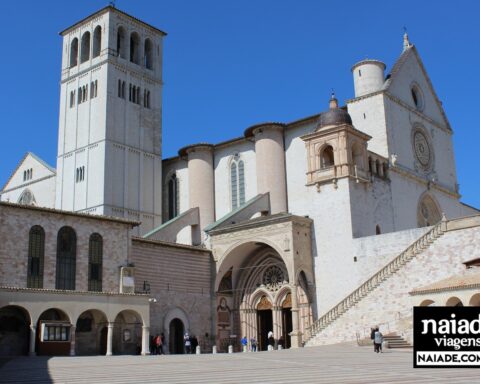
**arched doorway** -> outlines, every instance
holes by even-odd
[[[142,337],[142,328],[143,322],[141,316],[133,310],[123,310],[116,316],[113,329],[113,335],[112,350],[113,354],[128,355],[135,355],[141,353]]]
[[[257,310],[257,334],[258,346],[259,350],[268,350],[268,333],[273,331],[273,323],[272,304],[266,296],[262,296],[259,301],[256,308]]]
[[[56,308],[52,308],[45,311],[41,314],[37,323],[37,330],[36,349],[37,355],[70,355],[71,339],[71,322],[69,316],[61,310]]]
[[[7,306],[0,309],[0,356],[12,356],[27,355],[29,350],[30,330],[30,318],[28,312],[23,308],[15,306]]]
[[[184,325],[182,321],[178,318],[174,318],[169,325],[169,354],[183,354],[184,352],[183,340],[184,332]]]
[[[469,303],[470,306],[480,306],[480,293],[476,293],[478,294],[475,294],[470,298]]]
[[[291,338],[290,334],[293,329],[292,316],[291,307],[292,309],[291,293],[288,293],[285,298],[282,304],[282,330],[283,348],[291,348]]]
[[[104,313],[98,310],[89,310],[82,313],[79,317],[76,323],[75,338],[76,355],[93,355],[106,354],[107,326],[107,319]]]

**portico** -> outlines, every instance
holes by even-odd
[[[272,330],[276,345],[280,344],[284,347],[298,347],[302,345],[302,334],[312,321],[312,295],[309,288],[313,285],[313,263],[311,251],[311,219],[283,213],[267,217],[261,216],[246,222],[215,228],[209,231],[210,239],[217,272],[214,303],[217,315],[217,343],[221,349],[223,341],[233,335],[240,337],[246,336],[248,340],[256,339],[261,350],[267,350],[267,334]]]

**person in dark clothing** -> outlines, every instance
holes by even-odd
[[[198,340],[196,336],[194,334],[191,339],[191,354],[195,354],[196,352],[196,348],[198,345]]]
[[[374,348],[374,352],[376,352],[376,346],[374,341],[375,337],[375,333],[376,329],[375,328],[371,328],[371,335],[370,337],[372,341]]]

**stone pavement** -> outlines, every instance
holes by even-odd
[[[375,354],[370,347],[359,347],[351,345],[328,346],[268,352],[207,355],[148,356],[78,357],[23,357],[10,360],[0,366],[0,383],[7,383],[248,383],[401,383],[479,383],[479,369],[412,369],[412,351],[387,350],[382,354]]]

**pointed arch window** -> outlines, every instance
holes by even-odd
[[[179,213],[179,180],[175,173],[169,178],[168,185],[168,219],[170,220],[176,217]]]
[[[103,239],[101,235],[97,233],[95,233],[90,236],[89,243],[89,256],[88,279],[88,290],[91,291],[102,292],[102,276],[103,254]]]
[[[28,258],[27,287],[30,288],[43,288],[43,273],[44,263],[45,241],[45,232],[41,226],[35,225],[30,230],[29,235]]]
[[[245,203],[245,193],[244,168],[244,164],[243,160],[239,160],[238,156],[232,160],[230,167],[230,178],[231,200],[231,206],[232,210],[236,209],[241,206]]]
[[[76,235],[74,231],[71,227],[63,227],[58,231],[57,242],[56,273],[56,283],[55,288],[65,290],[75,290],[76,259]]]

